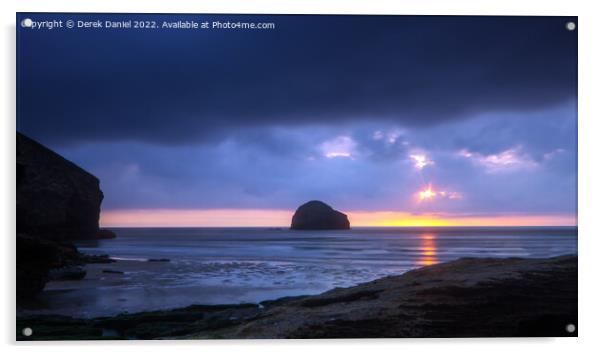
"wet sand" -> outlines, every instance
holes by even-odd
[[[32,315],[48,315],[52,314],[84,318],[157,310],[164,310],[183,307],[193,304],[202,304],[209,305],[242,303],[241,299],[256,303],[267,299],[293,295],[319,293],[325,290],[326,285],[312,291],[301,286],[293,287],[286,282],[287,274],[271,283],[259,284],[249,287],[245,283],[235,284],[230,275],[220,276],[210,276],[208,272],[200,273],[199,277],[204,276],[202,281],[195,282],[190,279],[178,279],[181,273],[188,275],[190,272],[180,272],[182,265],[177,262],[149,262],[145,260],[118,260],[114,263],[102,264],[90,264],[84,265],[87,273],[83,280],[53,281],[48,282],[44,290],[35,301],[23,301],[17,309],[17,316]],[[208,264],[207,267],[227,268],[229,264],[215,265]]]
[[[254,304],[211,306],[198,305],[169,311],[157,311],[91,319],[83,319],[61,316],[19,316],[17,320],[18,340],[89,339],[149,339],[172,338],[204,339],[227,338],[353,338],[376,337],[474,337],[527,336],[577,336],[577,331],[569,332],[565,329],[571,324],[577,326],[577,256],[564,256],[546,259],[492,258],[469,258],[425,267],[397,276],[390,276],[356,286],[336,289],[314,296],[297,296]],[[26,325],[35,328],[35,336],[25,338],[19,333]]]

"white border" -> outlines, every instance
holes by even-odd
[[[602,40],[602,12],[594,1],[543,1],[511,0],[499,1],[469,0],[405,1],[379,0],[308,0],[302,1],[280,0],[207,0],[195,3],[185,0],[144,1],[104,0],[85,1],[63,0],[0,1],[2,25],[2,65],[1,106],[4,113],[0,130],[1,151],[0,196],[0,215],[3,274],[4,283],[0,292],[2,311],[1,329],[2,345],[11,352],[47,351],[49,345],[64,353],[79,353],[84,349],[87,354],[104,353],[109,350],[144,346],[145,353],[164,353],[167,349],[193,353],[210,350],[222,352],[269,353],[319,351],[340,351],[346,353],[362,353],[373,350],[382,353],[427,351],[441,353],[507,353],[517,351],[531,351],[566,354],[575,351],[594,351],[601,326],[600,299],[600,257],[602,233],[600,225],[602,209],[596,201],[602,201],[601,187],[602,177],[600,166],[602,112],[600,108],[602,78],[601,74],[602,52],[599,44]],[[120,12],[245,13],[407,14],[470,15],[564,15],[579,16],[579,304],[579,339],[492,339],[384,340],[238,341],[118,342],[106,343],[77,342],[42,344],[14,344],[14,246],[15,214],[14,210],[15,142],[15,55],[15,15],[16,11],[27,12]]]

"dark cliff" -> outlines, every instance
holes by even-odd
[[[103,194],[99,187],[99,179],[54,152],[31,139],[17,132],[17,185],[16,198],[17,232],[51,240],[94,239],[99,229],[99,215]]]
[[[310,201],[300,206],[296,211],[292,218],[291,229],[298,230],[321,230],[344,229],[350,229],[350,224],[346,214],[339,212],[328,205],[320,201]]]
[[[42,290],[49,279],[50,271],[81,264],[85,259],[70,242],[71,240],[115,237],[107,232],[99,233],[99,221],[100,207],[103,197],[97,178],[54,152],[31,139],[17,132],[16,161],[17,183],[16,187],[17,247],[16,261],[17,295],[17,302],[34,297]]]

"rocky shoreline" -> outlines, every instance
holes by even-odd
[[[64,279],[75,280],[84,278],[86,274],[83,265],[87,263],[104,263],[112,261],[107,257],[82,255],[71,241],[78,240],[94,240],[116,238],[115,232],[105,229],[99,229],[99,220],[100,208],[104,195],[100,188],[100,182],[96,177],[60,155],[17,131],[16,137],[17,145],[16,164],[17,176],[16,191],[17,233],[16,237],[17,251],[16,275],[17,283],[17,302],[35,298],[44,288],[48,281]]]
[[[196,339],[263,338],[352,338],[417,337],[577,336],[577,331],[570,333],[565,328],[570,324],[577,325],[577,256],[563,256],[546,259],[519,259],[467,258],[417,269],[398,276],[391,276],[348,288],[337,288],[318,295],[283,298],[258,304],[214,305],[196,305],[174,310],[145,312],[89,319],[80,319],[62,316],[34,316],[17,318],[17,340],[112,339],[164,339],[169,338]],[[26,327],[33,328],[34,335],[25,338],[20,332]]]

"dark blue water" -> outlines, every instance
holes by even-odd
[[[358,228],[346,231],[293,231],[285,229],[225,228],[114,229],[117,239],[86,242],[78,245],[82,252],[93,254],[107,254],[122,261],[107,265],[90,265],[88,275],[83,281],[50,283],[45,295],[47,303],[45,311],[87,316],[186,306],[195,303],[211,304],[224,303],[257,302],[289,295],[314,294],[336,287],[350,286],[385,276],[399,274],[414,268],[466,257],[527,257],[538,258],[577,253],[577,229],[573,227],[523,228]],[[103,274],[100,268],[109,268],[125,271],[123,275]],[[151,263],[146,261],[151,258],[169,258],[169,263]]]
[[[577,238],[577,229],[573,227],[553,227],[543,228],[525,227],[517,228],[498,227],[494,228],[359,228],[343,231],[293,231],[286,229],[236,228],[144,228],[114,229],[119,238],[79,244],[82,252],[107,254],[127,259],[170,258],[182,261],[232,261],[291,262],[302,264],[315,264],[323,266],[361,264],[378,268],[384,265],[409,268],[428,263],[444,262],[461,257],[545,257],[576,252]]]

